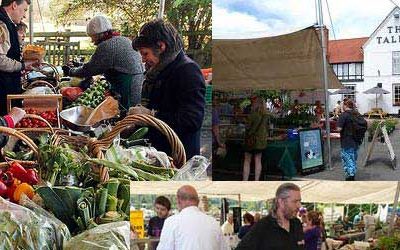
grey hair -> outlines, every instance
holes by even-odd
[[[291,183],[285,183],[281,185],[280,185],[277,190],[275,196],[275,197],[272,202],[272,206],[271,210],[274,212],[276,212],[278,207],[278,199],[285,199],[289,197],[289,192],[292,191],[300,191],[300,187],[295,184]]]

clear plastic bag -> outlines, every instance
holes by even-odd
[[[166,153],[159,151],[152,147],[136,146],[126,149],[121,146],[115,140],[112,147],[106,151],[106,159],[113,162],[117,162],[129,165],[133,161],[139,162],[143,162],[150,165],[168,168],[170,168],[171,164],[168,157]]]
[[[28,204],[35,210],[31,210],[27,208],[10,202],[0,197],[0,249],[14,250],[15,249],[38,250],[45,250],[62,249],[58,242],[54,232],[55,228],[66,227],[61,222],[54,218],[54,216],[48,215],[46,211],[34,204]],[[69,231],[65,231],[65,239],[69,238]],[[62,232],[58,232],[60,237],[61,233]],[[25,200],[29,198],[21,198]],[[26,200],[24,204],[27,205]]]
[[[77,250],[75,249],[84,250],[129,250],[130,238],[130,224],[126,221],[121,221],[123,222],[118,222],[103,224],[91,229],[71,238],[71,240],[66,243],[64,247],[65,250]]]
[[[205,156],[195,155],[197,156],[194,156],[188,161],[185,164],[181,169],[179,169],[174,178],[175,181],[203,181],[208,179],[207,174],[207,169],[210,165],[210,163],[207,158],[203,157]]]
[[[68,228],[64,223],[59,220],[52,214],[45,210],[27,197],[27,196],[23,194],[19,202],[24,207],[28,208],[36,214],[41,218],[41,226],[47,230],[41,230],[41,234],[48,238],[55,240],[55,249],[62,249],[64,243],[72,237]]]

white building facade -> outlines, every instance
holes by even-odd
[[[367,112],[376,106],[376,97],[377,99],[377,106],[390,114],[398,114],[400,107],[400,8],[395,7],[377,28],[369,38],[360,38],[335,41],[329,41],[330,45],[336,42],[337,46],[329,52],[336,58],[328,59],[342,84],[357,91],[352,97],[355,99],[358,109],[362,114]],[[365,91],[378,85],[391,93],[387,94],[375,95],[373,94],[364,94]],[[336,95],[330,97],[331,109],[332,110],[337,101],[347,96]],[[352,51],[360,49],[360,51]]]

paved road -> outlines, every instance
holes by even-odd
[[[356,180],[360,181],[371,180],[400,180],[400,124],[398,124],[393,132],[389,137],[398,160],[398,169],[393,170],[389,156],[389,152],[385,143],[377,141],[373,150],[369,161],[366,167],[361,166],[362,162],[365,157],[368,145],[368,141],[361,146],[359,151],[358,166],[358,170],[356,176]],[[341,180],[344,180],[344,177],[342,165],[340,157],[340,142],[337,140],[332,140],[332,170],[327,169],[321,172],[301,177],[299,178],[314,179]]]

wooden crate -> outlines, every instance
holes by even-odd
[[[27,109],[34,109],[41,112],[48,111],[56,111],[57,119],[57,127],[59,128],[61,127],[61,123],[59,114],[62,109],[62,94],[46,94],[44,95],[7,95],[7,111],[9,112],[13,106],[12,103],[14,100],[18,100],[22,101],[22,108],[26,110]]]

